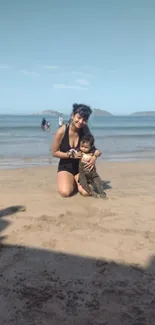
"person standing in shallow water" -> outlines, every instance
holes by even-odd
[[[60,114],[59,119],[59,124],[58,122],[59,126],[60,128],[62,126],[64,122],[63,116],[64,115]]]
[[[77,188],[80,194],[85,195],[89,195],[82,187],[78,182],[79,176],[79,160],[81,157],[81,153],[79,152],[80,146],[80,141],[84,135],[90,133],[87,123],[92,112],[91,108],[89,106],[81,104],[73,104],[73,108],[70,121],[67,125],[62,125],[56,132],[52,146],[52,155],[60,159],[58,167],[57,181],[58,185],[58,190],[61,196],[66,197],[71,196],[76,188]],[[95,148],[94,154],[86,166],[90,171],[94,167],[96,159],[100,156],[101,152]],[[77,150],[75,155],[74,153],[74,159],[72,156],[71,149]]]

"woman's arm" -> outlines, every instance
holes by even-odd
[[[66,126],[64,125],[58,129],[55,135],[52,146],[52,153],[53,157],[56,157],[62,159],[68,159],[69,157],[68,153],[62,152],[60,150],[60,146],[65,133],[65,130]]]
[[[97,159],[99,156],[101,156],[102,152],[99,150],[95,148],[94,155]]]

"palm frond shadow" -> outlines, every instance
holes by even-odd
[[[25,211],[26,209],[24,205],[14,205],[16,206],[11,206],[4,209],[1,209],[0,212],[0,217],[2,217],[12,215],[18,212]]]

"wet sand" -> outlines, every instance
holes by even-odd
[[[61,198],[56,190],[56,167],[46,167],[11,170],[0,170],[0,182],[1,186],[0,201],[0,258],[0,314],[1,324],[12,325],[52,325],[64,324],[109,325],[154,325],[155,319],[155,223],[155,168],[153,162],[136,162],[134,163],[103,163],[98,165],[98,171],[105,183],[108,200],[82,197],[78,194],[70,198]],[[26,211],[14,213],[9,207],[18,205],[26,205]]]

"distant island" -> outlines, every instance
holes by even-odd
[[[38,113],[32,114],[34,116],[59,116],[61,113],[57,111],[53,110],[44,110]]]
[[[93,112],[95,116],[112,116],[112,114],[107,111],[99,109],[94,109]]]
[[[155,111],[139,111],[141,112],[137,112],[130,114],[133,116],[155,116]]]
[[[39,113],[31,114],[34,116],[51,116],[56,117],[60,115],[61,113],[61,112],[53,110],[44,110]],[[107,111],[99,109],[94,109],[93,112],[94,115],[97,116],[112,116],[112,114]]]

